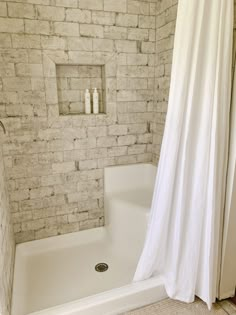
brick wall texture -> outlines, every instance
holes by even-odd
[[[16,241],[18,243],[100,226],[104,225],[103,200],[103,168],[108,166],[133,163],[152,162],[153,157],[152,134],[152,125],[154,102],[156,31],[156,9],[162,4],[155,0],[118,0],[8,0],[0,3],[0,116],[7,129],[7,135],[3,140],[2,147],[13,223]],[[105,67],[106,95],[106,115],[59,115],[56,70],[57,65],[100,65]]]
[[[177,15],[177,8],[178,0],[163,0],[161,1],[157,1],[156,22],[156,45],[155,68],[155,77],[153,118],[151,131],[153,135],[153,162],[158,164],[162,139],[164,130],[166,113],[167,113],[168,98],[169,94],[170,80],[174,41],[175,27]]]

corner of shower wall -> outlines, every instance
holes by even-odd
[[[153,148],[152,160],[154,164],[157,164],[159,159],[163,135],[164,131],[165,121],[167,111],[170,82],[171,71],[173,51],[175,28],[177,16],[177,12],[178,0],[167,1],[157,0],[156,25],[156,45],[155,68],[154,102],[154,107],[152,127],[153,137]]]
[[[0,149],[0,315],[10,315],[11,305],[12,288],[13,280],[13,274],[15,254],[15,244],[13,228],[10,211],[8,195],[5,178],[4,167],[1,146]]]

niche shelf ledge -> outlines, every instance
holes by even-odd
[[[105,80],[105,65],[95,65],[63,64],[56,64],[56,72],[57,88],[59,111],[59,115],[65,116],[72,115],[87,115],[85,116],[94,115],[106,115],[105,92],[106,87]],[[97,88],[99,96],[99,114],[85,114],[85,90],[89,89],[91,96],[91,107],[93,106],[92,102],[93,96],[92,98],[93,88]]]

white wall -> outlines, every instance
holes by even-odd
[[[14,236],[12,226],[10,220],[10,212],[7,191],[5,184],[4,175],[4,170],[2,157],[1,142],[2,137],[2,132],[0,129],[0,315],[9,315],[10,313],[11,300],[12,282],[13,277],[14,255],[15,249]]]
[[[233,93],[233,101],[231,113],[231,125],[230,148],[227,183],[226,202],[224,224],[223,244],[222,253],[222,257],[221,274],[220,281],[219,296],[221,299],[229,297],[234,295],[236,283],[236,230],[235,226],[236,222],[236,80],[234,80]],[[235,73],[236,76],[236,70]]]

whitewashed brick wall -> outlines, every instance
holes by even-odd
[[[15,249],[14,236],[12,226],[10,219],[9,201],[7,191],[4,180],[4,170],[1,147],[0,150],[0,315],[10,315],[11,298],[12,284],[13,277],[14,255]],[[0,131],[0,138],[4,137],[0,129]]]
[[[147,162],[152,162],[152,137],[150,126],[153,114],[155,60],[155,26],[156,0],[37,0],[10,0],[1,2],[0,19],[0,117],[5,123],[8,135],[3,144],[4,160],[15,234],[17,243],[104,225],[103,200],[103,168],[112,165]],[[55,64],[79,64],[106,65],[106,79],[107,115],[91,116],[58,116],[58,99],[55,75]]]
[[[177,6],[178,0],[157,0],[156,23],[156,55],[155,78],[155,94],[153,124],[152,122],[151,130],[153,134],[153,162],[157,163],[159,158],[163,134],[164,131],[165,119],[167,111],[168,100],[170,84],[170,80],[172,60],[174,39],[176,19],[177,17]]]

